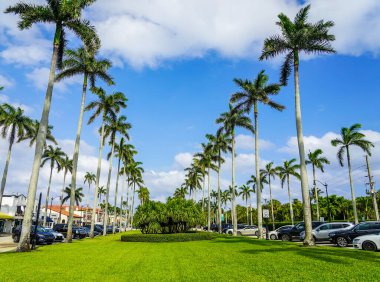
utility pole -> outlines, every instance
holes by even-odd
[[[370,186],[370,192],[372,196],[373,202],[373,207],[375,212],[376,220],[379,221],[379,212],[377,202],[377,192],[375,191],[373,177],[372,179],[372,174],[368,155],[366,155],[366,162],[368,174],[369,183],[368,183]]]

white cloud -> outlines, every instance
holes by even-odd
[[[236,136],[236,149],[249,150],[254,150],[255,143],[255,139],[254,136],[250,135],[240,134]],[[259,150],[266,150],[274,148],[275,146],[273,143],[267,140],[261,139],[259,139]]]
[[[0,94],[0,103],[7,103],[15,107],[19,107],[24,110],[24,113],[28,115],[34,112],[34,110],[33,108],[29,106],[15,101],[11,101],[7,95]]]
[[[1,86],[6,87],[10,87],[14,85],[12,84],[14,84],[12,80],[0,74],[0,88]]]
[[[186,152],[188,153],[180,153],[175,156],[175,160],[177,164],[178,164],[183,168],[189,167],[192,162],[193,158],[193,154]]]
[[[20,65],[25,65],[30,66],[42,63],[46,63],[50,61],[50,57],[48,55],[51,49],[50,45],[47,41],[43,40],[36,40],[33,45],[12,45],[0,53],[0,58],[2,58],[5,63]]]

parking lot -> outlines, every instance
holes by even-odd
[[[12,251],[16,250],[17,244],[13,242],[12,237],[11,235],[7,234],[1,234],[0,237],[0,253]]]

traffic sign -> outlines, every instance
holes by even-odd
[[[269,210],[267,209],[263,209],[263,218],[264,218],[268,219],[269,217]]]

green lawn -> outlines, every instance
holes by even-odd
[[[0,281],[164,281],[344,281],[380,281],[380,253],[371,253],[357,250],[328,247],[320,247],[306,248],[294,243],[285,243],[278,241],[264,241],[247,238],[220,238],[209,241],[186,242],[176,243],[133,243],[120,241],[120,235],[113,235],[103,238],[87,239],[69,244],[63,244],[41,247],[35,252],[22,254],[14,253],[0,254]]]

